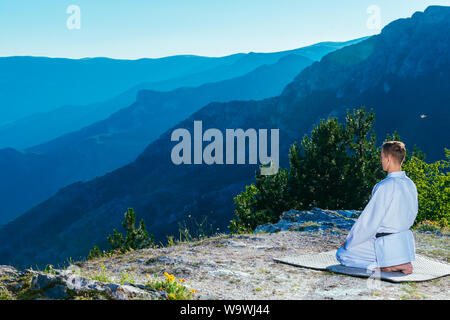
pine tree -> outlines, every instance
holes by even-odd
[[[372,128],[375,120],[373,109],[367,114],[364,106],[357,110],[354,110],[351,115],[347,109],[346,124],[345,130],[346,132],[346,143],[350,152],[349,165],[345,179],[346,186],[344,188],[347,192],[342,195],[342,202],[349,208],[357,210],[363,209],[370,197],[374,185],[379,181],[385,177],[380,162],[380,150],[376,146],[376,135]]]
[[[147,246],[153,243],[154,239],[153,234],[150,238],[146,229],[145,224],[143,219],[141,220],[138,228],[135,227],[136,221],[136,216],[135,211],[130,207],[124,215],[124,220],[122,223],[122,227],[125,229],[126,233],[125,237],[115,229],[113,230],[113,234],[108,236],[108,240],[112,249],[120,249],[121,251],[125,251],[131,249],[139,249]]]

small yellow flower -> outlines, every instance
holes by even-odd
[[[196,292],[196,290],[192,289],[190,291],[191,295],[192,294]]]
[[[162,290],[162,287],[161,287],[157,290]]]
[[[146,274],[146,278],[149,278],[151,276],[148,274]]]
[[[179,282],[185,282],[185,280],[183,279],[178,279]]]
[[[49,268],[52,269],[54,267],[51,265],[49,265]]]

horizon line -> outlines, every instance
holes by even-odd
[[[189,57],[216,58],[222,58],[242,54],[249,54],[253,53],[258,54],[264,54],[277,53],[296,50],[304,48],[311,47],[318,45],[330,43],[330,44],[335,43],[334,44],[350,42],[359,40],[361,41],[371,37],[378,34],[370,35],[348,40],[338,41],[324,41],[316,42],[299,47],[277,51],[261,52],[252,51],[244,52],[237,52],[223,55],[219,56],[210,56],[195,54],[184,53],[170,55],[166,56],[156,57],[151,57],[129,58],[131,59],[123,58],[116,58],[104,56],[98,56],[74,58],[68,57],[49,56],[31,55],[20,55],[4,56],[0,55],[0,58],[41,58],[56,59],[79,60],[100,59],[119,60],[128,61],[149,60],[153,60],[169,58],[178,57]]]

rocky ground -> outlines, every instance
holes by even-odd
[[[254,234],[234,235],[219,235],[198,241],[181,243],[174,246],[151,248],[76,263],[63,270],[48,269],[44,271],[19,271],[7,266],[0,267],[0,298],[19,299],[73,298],[80,299],[168,299],[167,292],[146,286],[156,273],[158,279],[164,279],[164,273],[172,274],[178,279],[184,279],[187,290],[195,289],[192,299],[449,299],[450,278],[446,277],[427,282],[395,284],[386,282],[379,282],[378,286],[370,286],[365,279],[295,267],[273,261],[274,257],[327,251],[338,247],[345,239],[349,226],[344,221],[303,221],[306,212],[301,213],[291,211],[284,214],[279,224],[260,227]],[[422,232],[414,231],[418,253],[446,262],[450,260],[449,234],[439,232]],[[335,212],[324,212],[329,218],[333,220]],[[340,212],[344,215],[346,220],[351,216],[351,212]]]

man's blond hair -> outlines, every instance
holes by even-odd
[[[400,164],[402,164],[405,158],[406,154],[406,148],[404,143],[400,141],[387,141],[383,143],[382,148],[383,153],[387,156],[389,154]]]

